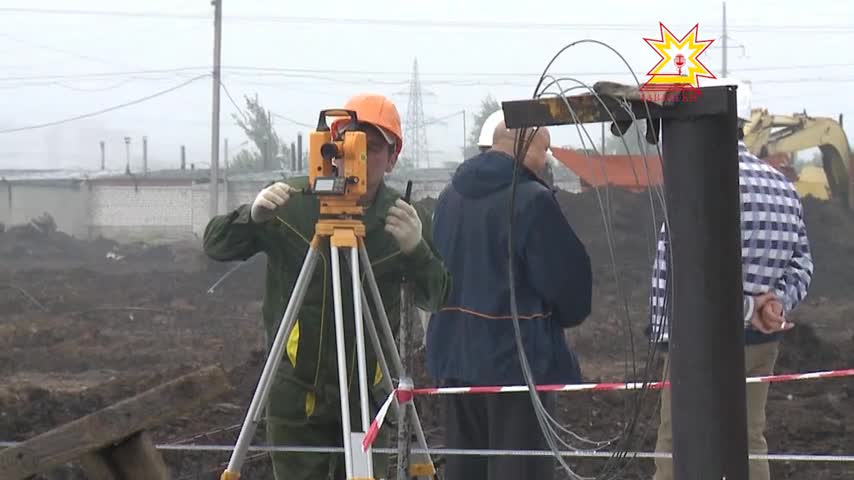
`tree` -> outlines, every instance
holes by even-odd
[[[502,108],[498,101],[494,99],[491,95],[487,95],[481,102],[480,111],[475,114],[473,123],[469,135],[468,145],[464,152],[464,158],[470,158],[478,153],[478,142],[482,126],[489,115]]]
[[[243,149],[235,155],[231,163],[231,168],[238,170],[269,170],[279,168],[287,168],[289,161],[289,149],[280,139],[273,127],[272,120],[272,114],[261,105],[256,94],[255,99],[244,96],[246,103],[246,112],[232,115],[238,125],[254,145],[255,149]]]

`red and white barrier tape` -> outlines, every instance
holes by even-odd
[[[414,384],[411,378],[405,377],[400,380],[398,388],[393,391],[388,397],[380,409],[377,415],[367,431],[362,443],[362,449],[366,453],[375,440],[383,423],[388,410],[392,402],[393,398],[397,397],[398,403],[401,406],[411,401],[414,396]]]
[[[536,391],[600,391],[631,390],[647,388],[652,389],[658,389],[669,386],[669,382],[635,382],[633,383],[606,383],[584,384],[552,385],[536,385]],[[501,393],[524,392],[529,391],[527,386],[481,386],[473,387],[419,388],[412,392],[417,395],[460,394],[491,393]],[[746,378],[746,383],[769,383],[821,378],[854,376],[854,369],[813,372],[800,374],[789,374],[753,377]]]
[[[364,452],[368,449],[374,441],[383,422],[393,398],[397,396],[401,403],[408,401],[415,395],[506,393],[530,391],[527,386],[488,386],[466,387],[438,387],[413,389],[410,382],[406,385],[401,381],[401,386],[390,394],[369,428],[362,445]],[[654,390],[669,386],[670,382],[663,382],[606,383],[553,385],[537,385],[535,390],[545,392],[634,390],[646,388]],[[823,371],[798,374],[788,374],[752,377],[746,377],[746,383],[772,383],[811,379],[854,376],[854,369]]]

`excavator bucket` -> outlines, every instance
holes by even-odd
[[[660,186],[663,182],[662,168],[660,159],[656,153],[643,155],[639,154],[631,155],[587,155],[583,152],[570,149],[553,147],[552,151],[555,158],[579,177],[584,188],[595,188],[603,186],[612,186],[634,191],[642,191],[652,186]]]

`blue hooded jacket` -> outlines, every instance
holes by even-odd
[[[435,246],[451,274],[452,286],[446,304],[430,318],[427,334],[427,369],[432,377],[446,385],[523,385],[525,381],[520,364],[510,306],[508,263],[509,212],[514,158],[499,151],[486,151],[465,161],[457,170],[450,184],[439,197],[433,218]],[[520,327],[527,357],[537,384],[576,383],[582,381],[579,366],[564,337],[564,329],[581,324],[591,311],[592,275],[589,256],[564,216],[552,190],[543,183],[527,168],[520,165],[517,180],[513,233],[515,286]]]

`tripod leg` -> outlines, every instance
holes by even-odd
[[[360,292],[362,308],[365,320],[365,324],[367,332],[377,356],[377,360],[382,374],[382,382],[384,387],[391,393],[394,389],[393,378],[383,351],[381,342],[379,338],[364,288]],[[401,408],[397,402],[392,402],[391,406],[397,416],[400,416]]]
[[[261,412],[266,403],[275,373],[278,369],[283,356],[286,341],[292,330],[301,306],[317,261],[317,249],[312,245],[308,250],[275,338],[250,405],[226,471],[221,475],[221,480],[235,480],[239,478],[242,465],[258,424],[261,419]]]
[[[371,312],[365,291],[362,288],[361,295],[366,329],[372,343],[382,375],[382,383],[384,387],[391,393],[394,389],[393,377],[388,365],[376,328],[375,321]],[[396,401],[391,403],[391,407],[398,418],[406,415],[405,409]],[[403,419],[400,420],[403,424]]]
[[[383,338],[392,357],[392,365],[397,375],[404,370],[398,351],[397,347],[375,278],[368,254],[364,246],[359,244],[359,253],[366,275],[366,279],[372,294],[379,318],[379,323],[383,333]],[[410,402],[409,407],[405,409],[413,424],[419,448],[426,451],[428,447],[423,429],[414,403]],[[424,454],[426,464],[417,476],[432,477],[435,473],[435,468],[429,454]]]
[[[344,330],[342,305],[339,251],[337,246],[331,244],[332,273],[336,338],[337,359],[341,408],[341,417],[343,428],[343,442],[345,458],[346,476],[348,480],[353,478],[353,470],[352,445],[350,432],[351,428],[348,388],[346,353],[344,338]]]
[[[361,388],[360,389],[361,413],[362,430],[366,431],[371,422],[367,387],[368,383],[366,360],[365,342],[362,301],[362,296],[353,294],[356,339],[357,345],[357,357]],[[351,262],[351,272],[353,292],[362,292],[359,270],[359,265],[358,256],[354,254],[349,255]]]
[[[401,289],[401,321],[399,331],[399,353],[403,367],[400,376],[400,384],[407,383],[411,386],[408,358],[409,334],[409,324],[412,312],[412,304],[406,278]],[[407,415],[412,399],[408,400],[398,410],[398,455],[397,476],[398,480],[406,480],[410,477],[409,472],[411,449],[411,434],[409,422],[407,422]]]
[[[389,368],[376,327],[375,323],[364,288],[361,288],[360,293],[362,309],[364,314],[366,328],[376,354],[378,363],[382,374],[382,381],[384,388],[391,392],[394,390],[393,377]],[[391,407],[398,418],[404,416],[404,419],[399,420],[401,424],[405,422],[406,409],[395,401],[391,403]],[[404,464],[408,466],[408,460]],[[351,256],[351,260],[356,256]]]
[[[392,380],[392,375],[382,349],[382,345],[377,332],[375,322],[369,307],[367,297],[363,290],[361,294],[366,327],[374,349],[377,354],[377,358],[383,378],[382,381],[384,386],[390,393],[394,388]],[[397,403],[392,403],[393,408],[397,408]]]
[[[359,376],[359,385],[361,416],[361,431],[363,436],[371,424],[368,391],[369,382],[367,374],[365,341],[362,302],[362,296],[355,292],[362,292],[359,264],[359,259],[353,247],[349,256],[351,264],[351,273],[354,310],[358,370]],[[373,465],[371,459],[371,450],[366,452],[367,464],[367,470],[368,478],[373,478]]]

